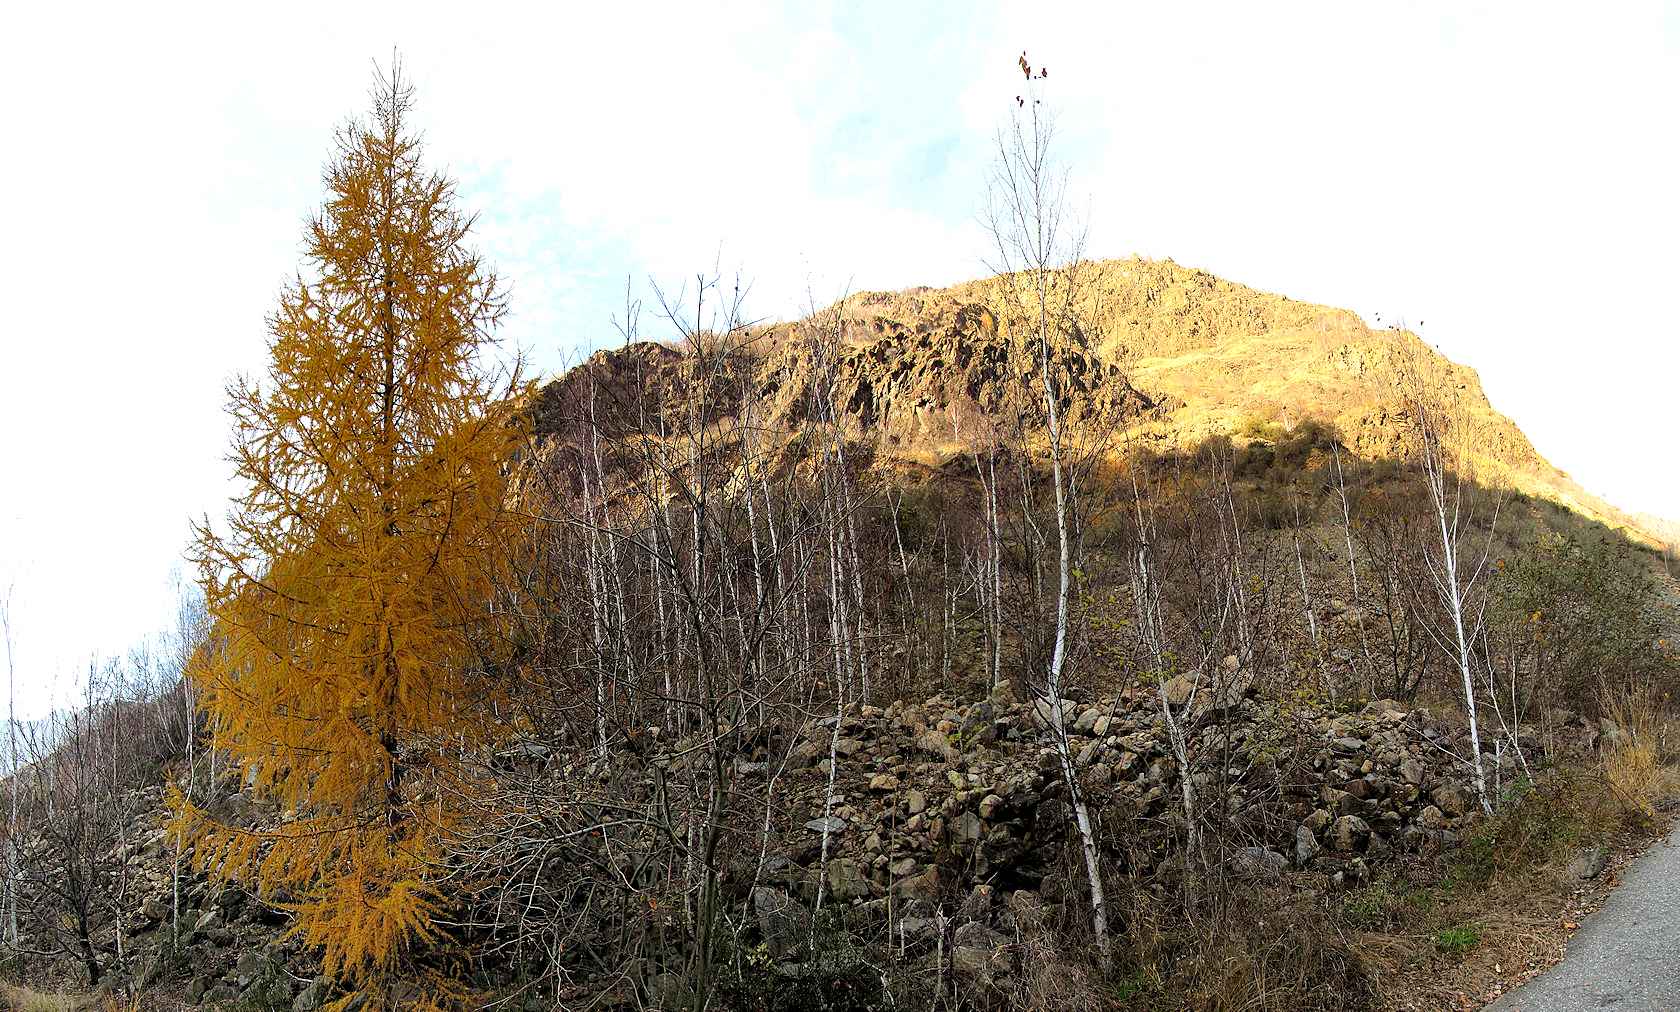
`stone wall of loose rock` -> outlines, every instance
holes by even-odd
[[[955,965],[992,980],[1011,973],[1003,940],[1020,938],[1022,918],[1041,925],[1062,900],[1083,903],[1082,870],[1063,853],[1072,829],[1068,796],[1045,702],[992,700],[966,703],[938,696],[923,703],[854,707],[838,719],[813,720],[802,729],[790,756],[789,795],[796,800],[751,898],[766,945],[795,959],[821,889],[823,904],[846,907],[850,923],[884,925],[900,950],[948,951]],[[1239,877],[1289,880],[1299,888],[1329,892],[1369,882],[1373,869],[1398,854],[1452,847],[1479,813],[1452,753],[1465,754],[1459,732],[1425,711],[1382,699],[1349,711],[1329,706],[1256,700],[1237,690],[1216,703],[1192,702],[1179,685],[1165,691],[1189,729],[1191,767],[1210,864]],[[1169,749],[1156,692],[1140,691],[1103,701],[1064,700],[1069,744],[1111,874],[1148,876],[1184,868],[1184,819],[1178,767]],[[832,810],[823,816],[831,749],[836,759]],[[740,762],[743,773],[767,778],[770,762]],[[827,865],[820,860],[824,830],[830,838]]]
[[[1023,932],[1069,921],[1067,904],[1082,904],[1083,870],[1067,847],[1071,826],[1069,796],[1044,701],[1010,699],[1007,692],[976,702],[937,696],[924,702],[859,707],[772,736],[733,761],[740,791],[763,792],[775,781],[771,831],[763,862],[728,870],[733,899],[751,910],[760,943],[783,973],[796,977],[817,954],[810,945],[817,910],[840,912],[853,939],[890,940],[902,957],[943,953],[950,969],[994,984],[1015,971]],[[1209,844],[1196,868],[1327,892],[1359,885],[1396,854],[1451,847],[1478,814],[1453,754],[1467,748],[1458,731],[1424,711],[1382,699],[1350,710],[1308,702],[1261,701],[1242,691],[1191,694],[1170,683],[1163,692],[1187,728],[1199,821]],[[286,918],[243,893],[183,872],[180,888],[180,949],[170,957],[174,905],[174,842],[163,830],[162,786],[150,788],[126,837],[125,962],[142,981],[176,977],[190,1003],[240,1000],[255,1008],[316,1009],[331,993],[308,954],[281,939]],[[1137,690],[1106,700],[1068,699],[1063,704],[1069,747],[1111,877],[1183,874],[1185,828],[1179,766],[1167,745],[1157,690]],[[261,808],[238,794],[223,801],[224,815],[261,819]],[[112,938],[100,945],[113,958]]]

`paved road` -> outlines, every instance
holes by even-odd
[[[1587,1012],[1612,1009],[1618,1012],[1673,1012],[1680,1009],[1680,832],[1678,828],[1625,869],[1621,884],[1610,893],[1602,909],[1590,916],[1568,943],[1565,960],[1487,1008],[1487,1012]]]

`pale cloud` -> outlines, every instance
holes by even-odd
[[[1012,59],[1023,47],[1046,66],[1078,197],[1089,206],[1093,253],[1161,255],[1298,297],[1425,320],[1424,335],[1481,371],[1491,394],[1559,465],[1624,505],[1680,514],[1670,441],[1677,327],[1665,301],[1676,272],[1676,23],[1673,6],[1419,5],[833,5],[329,5],[69,8],[45,4],[10,13],[0,58],[9,242],[0,251],[6,294],[0,428],[8,479],[0,519],[0,583],[17,583],[20,660],[37,699],[93,651],[117,651],[162,622],[189,516],[220,513],[227,492],[221,386],[233,372],[263,369],[263,317],[292,269],[335,125],[364,109],[371,67],[399,45],[417,84],[430,156],[460,181],[463,204],[480,213],[479,243],[514,289],[509,337],[549,370],[614,337],[627,276],[646,299],[649,275],[672,286],[715,264],[752,282],[752,312],[783,318],[849,289],[945,283],[978,274],[988,251],[977,221],[993,132],[1019,89]]]

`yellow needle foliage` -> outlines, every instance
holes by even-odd
[[[454,209],[452,183],[422,169],[418,140],[404,126],[413,98],[396,68],[376,86],[372,117],[343,129],[324,176],[330,199],[307,227],[305,265],[269,319],[271,361],[269,381],[236,380],[228,391],[235,430],[233,460],[245,488],[221,531],[202,525],[196,551],[222,650],[194,668],[217,746],[283,814],[281,828],[257,833],[223,823],[179,797],[175,806],[202,868],[244,881],[296,913],[295,933],[321,950],[326,968],[376,1007],[439,1007],[451,990],[438,978],[414,991],[414,954],[434,937],[441,855],[460,826],[470,788],[461,757],[494,738],[497,691],[483,661],[491,635],[488,603],[515,527],[504,507],[505,469],[521,437],[510,406],[522,387],[517,366],[498,375],[482,364],[505,305],[496,278],[465,245],[472,222]]]

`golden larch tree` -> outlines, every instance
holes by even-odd
[[[376,1008],[394,1005],[399,979],[426,981],[419,995],[405,987],[403,1007],[437,1007],[451,991],[445,979],[422,972],[415,957],[434,938],[441,859],[463,818],[464,755],[494,738],[495,685],[483,660],[499,563],[517,532],[505,507],[506,468],[522,437],[512,405],[524,389],[518,364],[498,369],[488,364],[505,301],[496,277],[466,244],[473,222],[456,209],[452,182],[423,168],[419,140],[407,126],[413,93],[395,66],[375,84],[371,117],[342,128],[324,177],[329,199],[307,226],[304,265],[269,320],[271,362],[268,382],[238,379],[229,388],[236,471],[244,489],[220,531],[207,521],[198,529],[197,558],[222,649],[216,663],[195,669],[216,745],[284,815],[280,829],[255,833],[222,823],[179,797],[176,805],[201,867],[250,884],[265,898],[295,912],[295,933],[320,950],[326,969]]]

